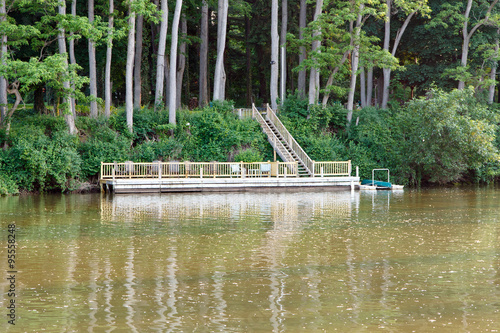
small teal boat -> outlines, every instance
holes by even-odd
[[[389,169],[373,169],[372,172],[372,180],[368,179],[362,180],[360,185],[365,187],[367,189],[393,190],[402,190],[404,186],[400,185],[393,185],[390,181],[390,173]],[[374,177],[375,171],[387,171],[387,181],[385,182],[386,181],[375,180]]]
[[[392,188],[392,184],[390,182],[386,182],[377,180],[372,180],[366,179],[361,181],[361,185],[374,186],[376,186],[378,190],[379,189],[390,189]]]

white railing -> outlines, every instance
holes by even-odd
[[[232,111],[237,115],[238,115],[239,119],[248,118],[252,118],[253,116],[253,109],[251,108],[237,108]]]
[[[273,123],[281,134],[284,139],[288,144],[292,150],[296,153],[299,158],[303,163],[307,169],[308,173],[312,176],[314,176],[314,162],[305,152],[302,148],[296,141],[279,119],[271,108],[267,104],[267,116]]]
[[[277,151],[280,156],[284,161],[291,162],[296,161],[292,155],[286,148],[269,126],[261,114],[256,108],[255,105],[252,105],[253,117],[255,119],[260,123],[263,130],[266,134],[269,142],[273,148]]]
[[[298,167],[297,162],[255,162],[251,163],[241,162],[191,162],[187,161],[181,162],[172,161],[168,162],[163,162],[157,161],[149,163],[127,161],[120,163],[107,163],[101,162],[101,172],[100,179],[112,179],[163,178],[236,178],[259,177],[298,177]]]
[[[314,162],[314,176],[318,177],[329,176],[350,176],[352,171],[351,161],[332,162]]]

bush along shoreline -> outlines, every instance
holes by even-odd
[[[14,115],[8,136],[4,128],[0,130],[0,195],[27,193],[88,191],[97,188],[101,162],[123,161],[150,162],[154,160],[171,161],[241,161],[250,162],[272,160],[273,151],[258,123],[251,119],[238,119],[229,101],[199,110],[178,112],[176,126],[168,125],[168,112],[145,109],[135,111],[133,133],[128,132],[124,111],[118,111],[108,119],[81,117],[77,120],[78,136],[70,135],[62,117],[35,114],[33,110],[20,110]],[[310,106],[296,95],[289,95],[278,113],[285,125],[313,160],[320,161],[351,160],[354,166],[359,166],[362,178],[370,178],[372,168],[389,168],[394,182],[416,187],[454,184],[491,183],[500,176],[499,156],[500,138],[498,106],[481,103],[472,90],[454,90],[448,93],[434,88],[423,98],[411,101],[403,106],[394,106],[386,110],[370,107],[355,111],[352,124],[346,124],[346,111],[340,103],[329,106]]]

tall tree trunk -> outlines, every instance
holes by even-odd
[[[133,75],[135,43],[135,12],[133,8],[133,4],[134,0],[132,0],[129,6],[129,10],[128,29],[129,27],[128,36],[127,52],[126,69],[126,75],[125,79],[126,87],[126,94],[125,98],[126,102],[126,111],[127,125],[130,132],[133,132],[133,113],[134,105],[133,100],[134,96],[133,91]]]
[[[350,123],[352,119],[353,108],[354,104],[354,97],[356,85],[357,73],[359,62],[360,37],[361,27],[361,18],[362,20],[361,14],[358,15],[354,32],[354,48],[352,54],[351,78],[349,94],[348,93],[347,109],[348,113],[347,118],[348,123]],[[359,10],[361,12],[364,6],[365,5],[361,4]]]
[[[286,86],[287,74],[286,51],[286,39],[288,19],[288,0],[282,0],[282,4],[281,35],[281,64],[280,91],[281,103],[282,105],[286,97]]]
[[[169,96],[169,124],[176,124],[176,89],[177,85],[176,80],[177,60],[178,40],[178,30],[182,5],[182,0],[176,0],[176,4],[174,14],[172,26],[172,37],[170,57],[170,71],[169,75],[170,79]]]
[[[213,100],[225,100],[224,90],[225,90],[224,56],[226,37],[227,22],[228,6],[228,0],[219,0],[218,5],[218,16],[217,43],[217,54],[215,70],[214,77],[214,81]]]
[[[247,72],[246,81],[246,103],[247,107],[251,106],[253,102],[252,83],[252,77],[251,58],[250,37],[250,29],[251,29],[249,16],[247,14],[245,17],[245,32],[246,54],[246,74]]]
[[[496,85],[496,75],[498,64],[498,60],[494,60],[494,62],[491,67],[490,78],[490,79],[493,83],[489,86],[489,90],[488,103],[491,104],[494,102],[495,89]],[[495,58],[497,58],[499,54],[499,47],[500,47],[499,43],[499,39],[500,29],[497,29],[497,32],[495,40]]]
[[[199,86],[199,106],[203,107],[208,104],[209,99],[208,92],[208,28],[209,30],[208,21],[208,5],[207,0],[203,0],[201,17],[200,36],[201,42],[200,47],[200,51]]]
[[[372,66],[368,68],[366,88],[366,98],[367,106],[373,106],[372,100],[373,92],[373,68]]]
[[[277,109],[278,89],[279,63],[279,47],[278,24],[278,0],[272,0],[271,9],[271,68],[270,89],[271,107],[275,110]]]
[[[143,15],[137,15],[136,35],[136,39],[134,61],[134,75],[133,73],[134,79],[134,108],[140,109],[142,103],[141,99],[142,85],[141,74],[141,70],[143,42]]]
[[[72,39],[74,32],[70,30],[69,48],[69,61],[71,65],[75,65],[76,63],[75,50],[74,51],[75,45],[73,37]],[[71,109],[75,116],[76,113],[76,101],[74,96],[70,96]],[[77,0],[72,0],[71,11],[71,15],[75,18],[76,18],[76,14]],[[71,84],[72,89],[76,89],[73,82],[69,83]]]
[[[90,90],[90,95],[91,99],[90,106],[90,116],[93,118],[97,118],[98,114],[97,105],[97,79],[96,64],[95,47],[93,39],[88,39],[89,63],[89,68]],[[92,24],[94,20],[94,0],[88,0],[88,18],[90,23]]]
[[[165,60],[166,42],[168,27],[168,0],[161,0],[162,19],[160,29],[160,33],[158,51],[157,61],[156,78],[155,103],[155,109],[162,104],[163,100],[163,94],[165,75]]]
[[[309,104],[316,104],[318,100],[319,96],[319,70],[313,66],[310,71],[309,86]],[[316,21],[321,13],[323,5],[323,0],[317,0],[316,5],[314,17],[314,21]],[[321,45],[321,42],[317,40],[313,40],[312,45],[312,52],[316,51]],[[313,33],[313,37],[316,37],[320,35],[320,31],[316,30]]]
[[[77,129],[75,123],[75,116],[70,103],[68,94],[67,93],[70,89],[70,82],[66,80],[63,83],[63,87],[65,91],[63,97],[63,104],[66,109],[63,113],[71,135],[77,134]],[[58,44],[59,52],[64,58],[64,70],[68,70],[67,52],[66,43],[65,32],[64,28],[60,27],[58,35]],[[66,6],[64,2],[58,5],[58,9],[59,15],[64,16],[66,15]]]
[[[490,5],[483,19],[478,22],[469,32],[468,27],[469,18],[472,6],[472,0],[467,1],[466,11],[464,15],[464,20],[462,32],[463,36],[462,52],[461,63],[462,67],[467,67],[467,61],[470,41],[472,36],[476,30],[488,21],[492,11],[493,7],[497,4],[498,0],[494,0]],[[465,87],[465,83],[463,80],[459,80],[458,90],[463,90]]]
[[[186,61],[187,31],[187,20],[184,14],[181,21],[181,31],[182,41],[179,47],[176,83],[177,88],[176,95],[176,100],[177,106],[175,108],[180,109],[181,104],[182,92],[183,78],[186,65]]]
[[[107,47],[106,54],[105,77],[105,87],[104,91],[105,99],[105,117],[109,119],[111,112],[111,101],[112,97],[111,92],[111,73],[112,53],[112,49],[114,18],[114,0],[109,0],[109,15],[108,28]]]
[[[360,91],[361,103],[361,107],[363,108],[367,106],[366,99],[366,80],[364,67],[361,67],[360,70]]]
[[[300,0],[300,5],[299,28],[299,39],[302,40],[303,38],[303,30],[306,26],[306,7],[307,5],[306,0]],[[306,89],[306,70],[304,69],[299,71],[298,76],[298,92],[301,97],[305,97]],[[305,47],[301,46],[299,53],[299,65],[306,59],[306,52]]]
[[[5,117],[6,117],[8,100],[7,97],[7,80],[2,76],[0,76],[0,124],[2,124]],[[7,52],[7,35],[0,35],[1,41],[0,54],[0,58],[3,64],[5,64],[5,59]],[[0,23],[6,22],[6,13],[7,15],[5,0],[0,0]]]

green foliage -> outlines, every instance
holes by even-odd
[[[484,164],[498,160],[498,151],[494,144],[497,118],[487,107],[478,103],[474,96],[474,91],[470,89],[461,91],[455,90],[449,93],[434,89],[429,94],[428,99],[419,99],[411,102],[404,113],[400,115],[399,120],[404,130],[404,141],[400,144],[404,145],[405,162],[415,171],[416,183],[421,180],[433,183],[445,183],[459,180],[467,170],[480,168]]]
[[[9,195],[18,194],[19,190],[17,185],[8,175],[4,174],[0,174],[0,194],[1,196],[5,195]]]
[[[79,175],[81,170],[81,159],[77,151],[77,142],[76,137],[70,135],[65,131],[57,131],[48,136],[44,132],[45,128],[28,125],[16,129],[12,136],[12,147],[2,156],[2,172],[9,174],[12,180],[21,188],[28,190],[52,190],[57,189],[64,190],[71,189]]]
[[[249,148],[251,149],[246,149],[240,152],[234,157],[234,161],[239,162],[249,162],[247,163],[255,162],[259,162],[263,161],[261,153],[255,149],[253,148]]]

